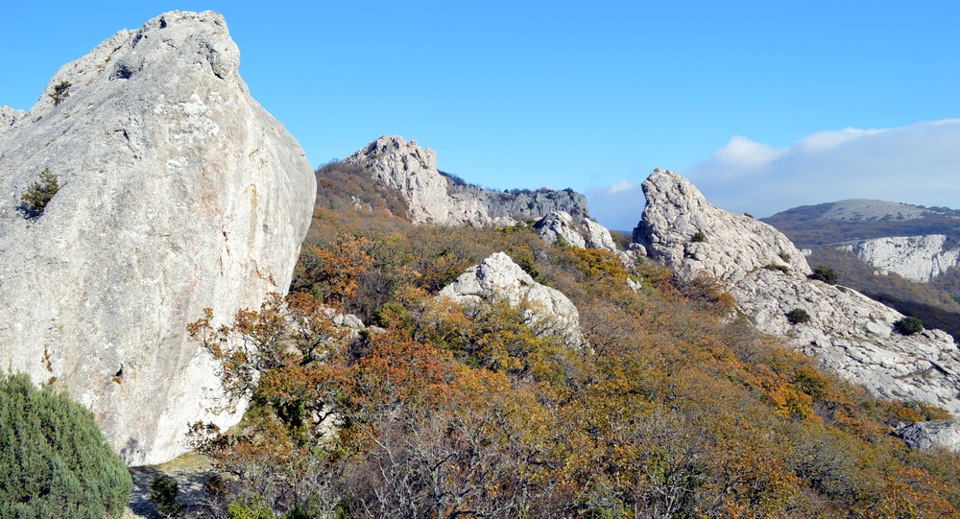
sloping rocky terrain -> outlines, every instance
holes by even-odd
[[[935,278],[946,274],[960,265],[960,246],[941,233],[916,236],[895,236],[858,241],[836,247],[840,250],[851,252],[867,264],[878,269],[878,274],[887,275],[892,272],[914,282],[928,283]]]
[[[960,353],[949,335],[939,330],[929,330],[908,337],[894,332],[894,323],[904,315],[850,289],[807,278],[810,270],[804,257],[785,236],[771,226],[746,216],[729,213],[712,206],[690,182],[674,173],[657,169],[642,185],[648,203],[634,235],[654,259],[661,260],[682,276],[690,278],[706,271],[725,284],[737,301],[739,307],[762,331],[787,338],[791,346],[818,359],[828,368],[884,397],[923,402],[942,407],[955,414],[960,413]],[[793,324],[786,315],[794,309],[804,310],[810,318],[808,322]]]
[[[64,389],[93,412],[110,443],[132,465],[160,463],[186,451],[187,423],[204,419],[225,428],[239,419],[239,414],[218,410],[220,387],[212,360],[186,334],[186,325],[202,316],[204,307],[227,319],[241,308],[258,307],[267,292],[286,292],[311,215],[316,180],[296,140],[251,97],[238,72],[240,56],[221,14],[169,12],[151,20],[138,30],[121,30],[85,56],[60,68],[30,112],[0,109],[0,329],[0,365]],[[24,198],[43,175],[53,176],[60,187],[44,208],[24,207]]]
[[[842,283],[906,314],[920,318],[929,326],[944,329],[960,341],[960,269],[957,264],[960,257],[960,211],[939,207],[929,208],[898,203],[872,200],[847,200],[838,202],[793,208],[762,220],[784,233],[799,247],[808,251],[808,261],[812,264],[829,266],[839,273]]]

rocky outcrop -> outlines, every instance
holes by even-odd
[[[559,239],[574,247],[599,249],[616,252],[618,249],[609,231],[601,225],[588,218],[584,218],[578,222],[568,213],[564,211],[553,211],[546,215],[534,224],[533,228],[536,233],[549,243],[555,243]]]
[[[5,106],[0,106],[0,138],[11,129],[14,124],[25,116],[26,112]]]
[[[941,420],[937,421],[915,423],[903,426],[898,429],[897,433],[909,447],[924,450],[928,450],[936,446],[954,446],[954,450],[960,454],[960,450],[955,446],[960,446],[960,421],[952,420]]]
[[[642,185],[648,202],[634,236],[654,258],[664,262],[681,275],[690,278],[705,270],[726,284],[743,312],[753,320],[761,331],[785,337],[793,347],[818,359],[826,366],[847,379],[860,384],[882,397],[926,402],[960,415],[960,354],[949,335],[939,330],[929,330],[913,336],[903,336],[893,331],[893,324],[903,315],[852,290],[808,279],[809,268],[803,255],[781,234],[769,226],[746,216],[729,213],[710,205],[693,185],[675,173],[657,170]],[[810,317],[809,323],[791,324],[785,315],[793,309],[804,309]]]
[[[842,245],[837,249],[852,252],[866,263],[878,269],[884,274],[892,272],[912,281],[926,283],[960,265],[960,247],[950,243],[946,235],[934,234],[919,236],[887,237],[860,241],[852,244]]]
[[[528,305],[526,318],[529,324],[544,332],[556,335],[571,347],[585,346],[586,342],[580,330],[579,321],[579,312],[575,306],[563,293],[536,282],[503,252],[498,252],[485,259],[478,265],[467,270],[452,283],[441,290],[438,297],[450,299],[461,304],[476,304],[483,301],[506,300],[511,306]]]
[[[772,227],[749,216],[729,213],[710,205],[699,191],[686,179],[672,172],[656,169],[641,186],[647,201],[640,223],[633,233],[633,241],[644,247],[651,257],[676,269],[684,276],[692,278],[703,270],[731,286],[758,269],[766,268],[781,268],[803,275],[812,273],[803,255],[782,233]]]
[[[215,13],[169,12],[151,20],[136,31],[120,31],[84,57],[59,69],[36,105],[26,114],[3,110],[4,129],[0,137],[0,367],[29,373],[36,382],[52,381],[93,411],[107,438],[130,465],[162,463],[187,449],[183,441],[188,422],[203,420],[229,427],[238,416],[214,410],[221,389],[209,356],[186,336],[185,328],[208,307],[227,319],[242,307],[258,307],[267,292],[285,292],[311,217],[316,180],[297,142],[250,95],[238,73],[239,53],[222,17]],[[39,218],[29,220],[18,208],[22,196],[44,170],[57,177],[62,185]]]
[[[397,136],[384,136],[343,160],[347,164],[359,165],[377,182],[400,191],[409,206],[409,217],[417,224],[466,225],[512,225],[519,220],[536,219],[552,211],[562,210],[584,219],[589,212],[585,197],[568,189],[560,191],[547,190],[499,192],[487,190],[468,184],[438,171],[436,153],[432,150],[419,147],[416,141],[407,141]]]

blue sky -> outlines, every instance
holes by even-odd
[[[639,218],[644,203],[638,186],[655,166],[686,174],[720,208],[763,216],[797,205],[849,198],[875,198],[960,208],[960,50],[960,1],[826,1],[785,2],[601,1],[590,2],[492,1],[470,3],[435,0],[217,2],[11,2],[0,19],[0,104],[29,109],[60,65],[80,57],[121,28],[133,29],[168,9],[222,11],[241,50],[241,73],[254,96],[299,139],[314,167],[345,156],[384,134],[397,134],[438,151],[439,168],[490,188],[569,187],[588,194],[595,216],[608,227],[630,230]]]

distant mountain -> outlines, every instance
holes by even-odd
[[[886,201],[857,199],[792,208],[761,220],[788,235],[794,243],[801,247],[808,247],[857,240],[895,236],[916,236],[934,234],[960,236],[960,211],[942,207],[925,207]]]

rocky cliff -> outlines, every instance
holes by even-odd
[[[84,57],[61,68],[31,111],[0,110],[0,367],[29,373],[36,382],[53,382],[93,411],[107,438],[129,464],[162,463],[187,449],[183,441],[188,422],[206,419],[227,427],[238,417],[213,410],[220,387],[209,357],[185,336],[185,327],[210,306],[218,316],[230,317],[240,308],[258,306],[267,291],[285,292],[312,213],[316,181],[298,143],[250,95],[238,72],[239,52],[222,17],[214,13],[169,12],[151,20],[138,30],[118,32]],[[61,186],[39,216],[24,211],[22,197],[45,171]]]
[[[949,335],[939,330],[928,330],[913,336],[903,336],[893,331],[893,323],[903,317],[897,312],[852,290],[808,279],[809,268],[804,258],[788,239],[770,226],[746,216],[729,213],[712,206],[689,181],[672,172],[657,170],[642,185],[648,203],[633,236],[653,258],[663,261],[682,276],[691,277],[704,270],[725,283],[741,309],[761,331],[785,337],[793,347],[818,359],[827,367],[883,397],[928,402],[960,415],[960,354]],[[795,309],[802,309],[811,317],[808,323],[792,324],[785,314]]]
[[[518,220],[537,219],[553,211],[564,211],[578,218],[587,218],[589,206],[584,196],[571,190],[554,191],[549,190],[497,192],[464,183],[451,176],[443,174],[437,169],[436,152],[419,147],[416,141],[407,141],[397,136],[383,136],[345,159],[345,163],[359,165],[376,181],[400,191],[408,203],[410,219],[419,224],[431,223],[445,225],[511,225]]]
[[[865,240],[839,246],[838,249],[853,252],[859,259],[878,269],[882,275],[892,272],[912,281],[926,283],[960,265],[960,247],[945,235],[941,234],[932,235],[889,237]]]

